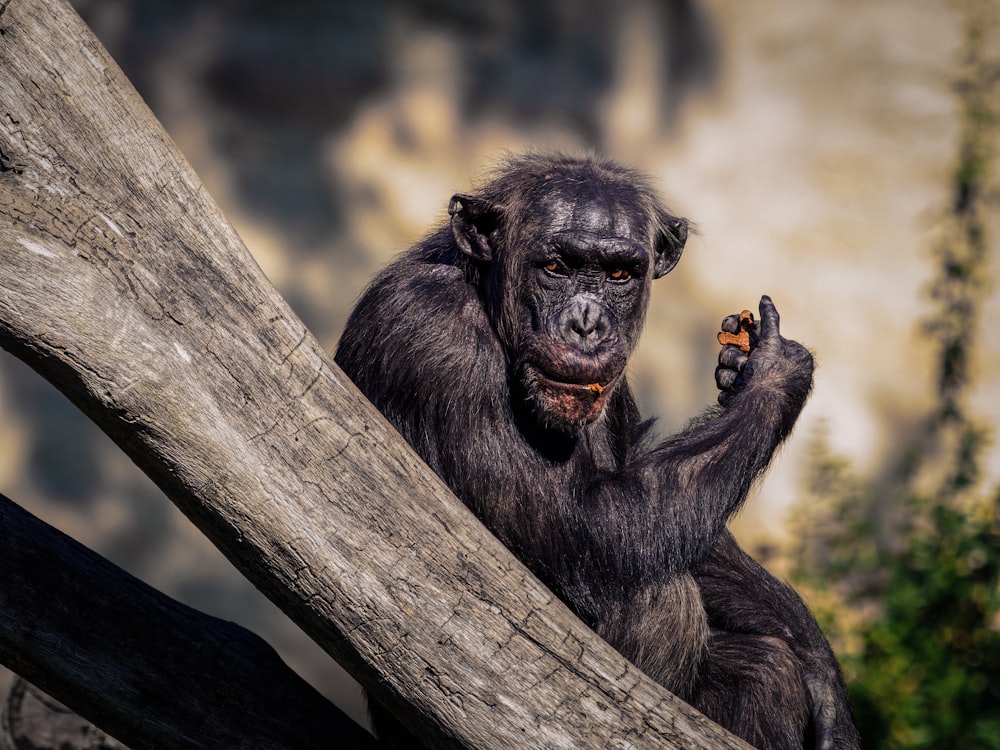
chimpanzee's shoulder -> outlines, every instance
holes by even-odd
[[[394,261],[381,272],[372,284],[372,289],[383,294],[391,295],[395,300],[404,300],[408,303],[420,301],[434,309],[461,306],[477,296],[476,288],[467,281],[463,269],[450,264],[430,262],[404,255]]]

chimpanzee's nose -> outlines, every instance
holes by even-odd
[[[582,348],[587,349],[595,347],[605,339],[611,327],[607,313],[600,301],[588,295],[578,295],[571,299],[561,314],[560,329],[563,337],[566,342]]]

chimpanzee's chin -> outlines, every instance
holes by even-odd
[[[533,409],[540,423],[546,427],[574,434],[599,418],[617,382],[617,377],[604,384],[584,384],[560,382],[547,377],[536,369],[528,367],[526,373],[525,384]]]

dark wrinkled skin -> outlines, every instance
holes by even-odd
[[[687,238],[687,221],[669,214],[639,175],[608,162],[537,156],[514,160],[477,194],[452,197],[449,222],[387,267],[359,300],[338,347],[336,361],[450,487],[509,548],[589,625],[650,676],[740,736],[761,748],[855,748],[857,739],[838,666],[818,626],[794,591],[771,576],[741,550],[725,526],[791,430],[812,386],[812,357],[803,346],[780,336],[778,313],[768,296],[761,299],[759,324],[749,356],[734,346],[722,347],[716,376],[721,403],[678,434],[656,445],[640,416],[625,378],[625,366],[639,339],[653,280],[674,268]],[[419,746],[388,714],[372,706],[379,733],[402,748]],[[738,316],[728,316],[722,329],[731,330]]]

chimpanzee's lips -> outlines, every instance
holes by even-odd
[[[532,368],[538,381],[547,387],[566,391],[572,393],[578,393],[582,396],[593,394],[599,396],[606,390],[614,386],[617,380],[617,376],[603,382],[577,382],[567,381],[556,378],[550,376],[539,368]]]

